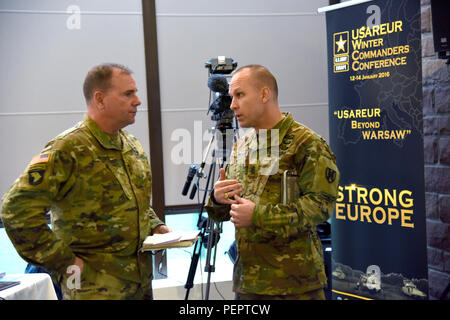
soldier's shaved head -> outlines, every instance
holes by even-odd
[[[239,68],[233,72],[233,76],[245,70],[251,71],[250,72],[251,77],[258,89],[260,89],[264,87],[268,87],[272,92],[273,96],[276,100],[278,96],[278,87],[276,79],[272,73],[265,67],[261,65],[257,64],[250,64],[252,65],[247,65]]]

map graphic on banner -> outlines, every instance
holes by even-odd
[[[330,145],[336,155],[341,178],[335,213],[332,219],[332,286],[334,299],[426,299],[428,294],[424,185],[421,56],[420,0],[375,0],[326,11],[328,58]]]

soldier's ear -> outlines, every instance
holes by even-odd
[[[102,110],[105,108],[104,101],[104,94],[102,91],[98,90],[96,90],[93,95],[93,100],[95,105],[98,109]]]
[[[261,90],[261,96],[263,103],[264,103],[268,102],[271,98],[272,93],[270,89],[271,88],[265,87],[264,86]]]

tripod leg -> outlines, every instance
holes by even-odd
[[[214,272],[214,266],[211,266],[210,262],[211,258],[211,251],[213,243],[216,239],[216,237],[214,231],[214,225],[215,223],[211,220],[213,219],[208,218],[208,228],[210,231],[208,239],[207,248],[207,254],[205,266],[205,271],[208,273],[207,282],[205,293],[205,300],[209,300],[209,294],[210,284],[211,272]]]
[[[211,272],[215,272],[215,264],[216,260],[217,246],[219,239],[219,235],[222,231],[222,223],[218,224],[211,220],[210,227],[211,232],[208,241],[208,246],[207,259],[206,263],[205,270],[208,274],[205,295],[205,300],[209,300],[210,285],[211,279]],[[211,262],[211,254],[212,246],[214,246],[214,253],[212,259],[212,265]],[[216,227],[217,224],[217,229]]]
[[[208,300],[209,298],[211,272],[215,272],[215,265],[217,249],[217,244],[219,239],[219,235],[222,231],[222,223],[218,224],[216,229],[216,224],[212,219],[208,218],[206,226],[202,227],[201,243],[198,247],[198,241],[196,242],[187,281],[185,287],[187,290],[185,300],[188,300],[189,292],[192,287],[198,262],[203,244],[203,241],[205,233],[209,233],[207,245],[207,261],[205,265],[205,269],[208,273],[208,278],[207,282],[205,299]],[[208,191],[213,189],[215,181],[211,177],[215,176],[215,170],[217,163],[216,150],[213,150],[212,155],[212,161],[209,169],[208,178],[199,215],[198,224],[199,228],[208,193]],[[226,149],[223,150],[222,162],[220,168],[224,167],[227,158]],[[210,263],[211,259],[211,249],[215,245],[212,264]],[[222,132],[222,137],[223,145],[226,146],[226,137]],[[205,161],[204,159],[199,172],[202,173],[204,167]],[[208,146],[208,151],[212,143],[213,137]]]
[[[200,244],[199,246],[199,241],[196,242],[194,248],[192,259],[188,275],[187,281],[184,287],[188,290],[186,290],[185,300],[188,300],[190,290],[193,286],[193,283],[198,263],[199,257],[201,252],[201,248],[203,244],[203,233],[200,240]]]
[[[194,279],[203,244],[203,241],[205,234],[208,225],[202,227],[202,230],[200,240],[200,246],[198,240],[195,244],[193,254],[189,271],[187,280],[185,286],[186,290],[185,300],[188,300],[190,290],[193,286]],[[215,171],[215,161],[213,161],[209,169],[208,177],[207,181],[206,190],[208,189],[210,182],[214,183],[214,181],[211,177],[211,173]],[[200,225],[201,219],[206,202],[207,191],[205,190],[199,216],[197,226],[201,227]],[[213,156],[214,158],[214,151]]]
[[[215,262],[216,256],[217,244],[219,240],[219,233],[216,227],[216,223],[212,219],[208,218],[207,231],[209,234],[207,246],[207,254],[205,266],[205,270],[208,274],[206,287],[205,292],[205,300],[209,300],[210,285],[211,273],[215,271]],[[213,263],[211,265],[211,251],[213,246],[215,246],[214,251],[213,259]],[[215,175],[215,165],[214,170],[213,175]],[[223,162],[221,166],[223,168]],[[220,228],[219,226],[219,231],[221,231]],[[212,188],[214,186],[211,186],[211,190]]]
[[[210,167],[209,170],[206,185],[206,190],[204,193],[203,197],[197,225],[199,226],[204,209],[206,202],[206,196],[207,198],[209,188],[208,187],[210,183],[214,184],[214,181],[210,178],[214,175],[215,171],[215,168],[216,164],[217,163],[213,162]],[[214,160],[215,155],[215,151],[213,151],[212,156]]]

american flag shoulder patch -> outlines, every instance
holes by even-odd
[[[39,163],[45,163],[49,161],[51,157],[51,153],[42,153],[44,154],[40,154],[33,157],[30,163],[30,165],[33,165]]]

